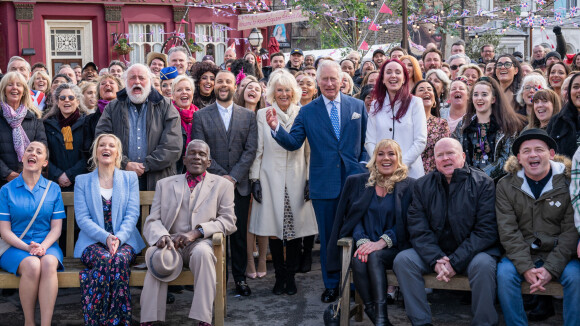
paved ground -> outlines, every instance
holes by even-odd
[[[226,325],[238,326],[265,325],[288,326],[323,326],[322,313],[327,305],[320,301],[320,295],[323,290],[319,264],[314,264],[311,273],[297,275],[298,294],[293,296],[277,296],[271,293],[274,282],[274,274],[272,265],[268,262],[268,274],[265,278],[257,280],[248,280],[253,292],[250,297],[243,297],[235,296],[231,279],[228,285],[228,299]],[[450,326],[469,325],[471,320],[470,307],[459,303],[461,292],[436,292],[428,297],[432,308],[434,324]],[[82,325],[82,319],[79,289],[61,289],[57,301],[54,318],[54,325]],[[181,294],[177,294],[175,303],[168,306],[168,320],[158,325],[194,325],[192,321],[187,318],[191,302],[192,292],[185,291]],[[24,323],[17,293],[8,297],[0,296],[0,326],[16,326]],[[389,306],[389,319],[395,325],[410,325],[401,302],[397,304]],[[557,315],[542,323],[532,323],[531,325],[545,326],[550,325],[563,325],[561,301],[555,299]],[[141,290],[133,287],[132,291],[134,307],[134,324],[138,326],[138,317],[140,313],[139,301]],[[362,326],[373,325],[366,318],[360,324],[352,320],[351,325]]]

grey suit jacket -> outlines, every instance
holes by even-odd
[[[250,194],[249,170],[255,157],[257,148],[257,122],[255,113],[234,103],[229,133],[227,133],[216,103],[211,105],[194,113],[192,133],[192,139],[200,139],[205,141],[209,145],[212,160],[211,165],[207,170],[211,173],[219,175],[229,175],[237,181],[236,188],[241,195],[245,196]]]

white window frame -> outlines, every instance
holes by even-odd
[[[203,52],[196,52],[196,60],[200,62],[207,53],[207,49],[213,47],[213,52],[215,63],[220,66],[224,61],[224,54],[227,48],[228,32],[226,29],[222,28],[220,30],[219,26],[226,27],[228,26],[214,23],[209,24],[195,24],[195,42],[203,48]]]
[[[477,11],[482,10],[485,12],[489,12],[493,11],[493,4],[494,6],[493,0],[477,0]],[[529,0],[532,1],[534,0]]]
[[[129,42],[133,48],[130,54],[130,63],[137,63],[146,64],[146,57],[149,52],[161,52],[164,41],[164,36],[162,32],[164,29],[164,23],[129,23]],[[148,46],[150,50],[147,50]]]

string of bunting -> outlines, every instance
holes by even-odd
[[[548,26],[569,26],[580,27],[580,22],[570,20],[578,17],[580,7],[573,6],[569,10],[565,8],[545,9],[555,1],[537,0],[531,0],[537,4],[536,10],[529,10],[530,4],[526,2],[504,7],[496,7],[489,11],[480,9],[473,15],[467,8],[460,13],[458,9],[452,9],[445,15],[442,10],[441,15],[422,15],[410,14],[406,23],[415,27],[423,23],[432,23],[436,24],[456,20],[453,24],[448,23],[449,27],[455,30],[464,29],[468,32],[480,33],[497,31],[501,34],[505,33],[509,27],[528,27],[532,29],[538,26],[542,31]],[[325,3],[321,3],[321,7],[327,9],[321,14],[333,19],[336,24],[343,22],[355,22],[368,24],[368,31],[378,31],[384,27],[386,32],[390,26],[400,26],[402,22],[399,17],[387,19],[382,23],[376,22],[379,13],[393,15],[392,10],[383,2],[381,7],[374,20],[366,16],[359,19],[355,16],[347,17],[339,16],[347,10],[335,10]],[[257,13],[271,10],[265,2],[260,0],[245,2],[238,2],[227,4],[198,4],[190,2],[186,3],[187,7],[211,9],[214,15],[227,17],[236,16],[242,14],[242,8],[249,12]],[[498,13],[503,12],[504,14],[508,12],[517,13],[523,11],[528,11],[528,17],[517,17],[513,20],[505,22],[501,27],[463,25],[459,23],[459,19],[468,18],[487,17],[488,21],[499,16]],[[236,45],[249,43],[246,38],[233,38],[212,36],[190,32],[195,38],[196,42],[228,42],[233,39]],[[148,33],[131,34],[127,33],[123,34],[127,39],[136,42],[143,39],[146,35],[178,35],[185,39],[185,33],[169,32],[161,29]],[[212,28],[218,31],[225,32],[237,29],[221,24],[212,23]],[[294,0],[294,5],[288,5],[287,0],[281,0],[281,3],[289,9],[301,9],[300,0]],[[554,17],[546,17],[537,15],[543,11],[549,11],[554,13]],[[309,11],[311,15],[317,17],[320,13]],[[366,35],[362,39],[361,47],[365,44]],[[190,24],[183,19],[179,24]]]

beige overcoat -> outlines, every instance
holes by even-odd
[[[285,186],[287,189],[294,219],[295,238],[316,234],[318,230],[314,211],[311,201],[304,202],[304,189],[309,172],[310,147],[306,141],[302,147],[295,151],[288,151],[281,147],[272,137],[271,130],[266,121],[266,113],[269,108],[259,110],[257,114],[258,134],[258,147],[255,159],[250,170],[250,180],[260,180],[262,191],[262,203],[253,200],[249,229],[251,233],[262,236],[274,236],[283,239],[284,200]],[[281,129],[282,128],[289,132],[300,109],[297,105],[291,105],[285,114],[275,103],[272,107],[276,110]]]

